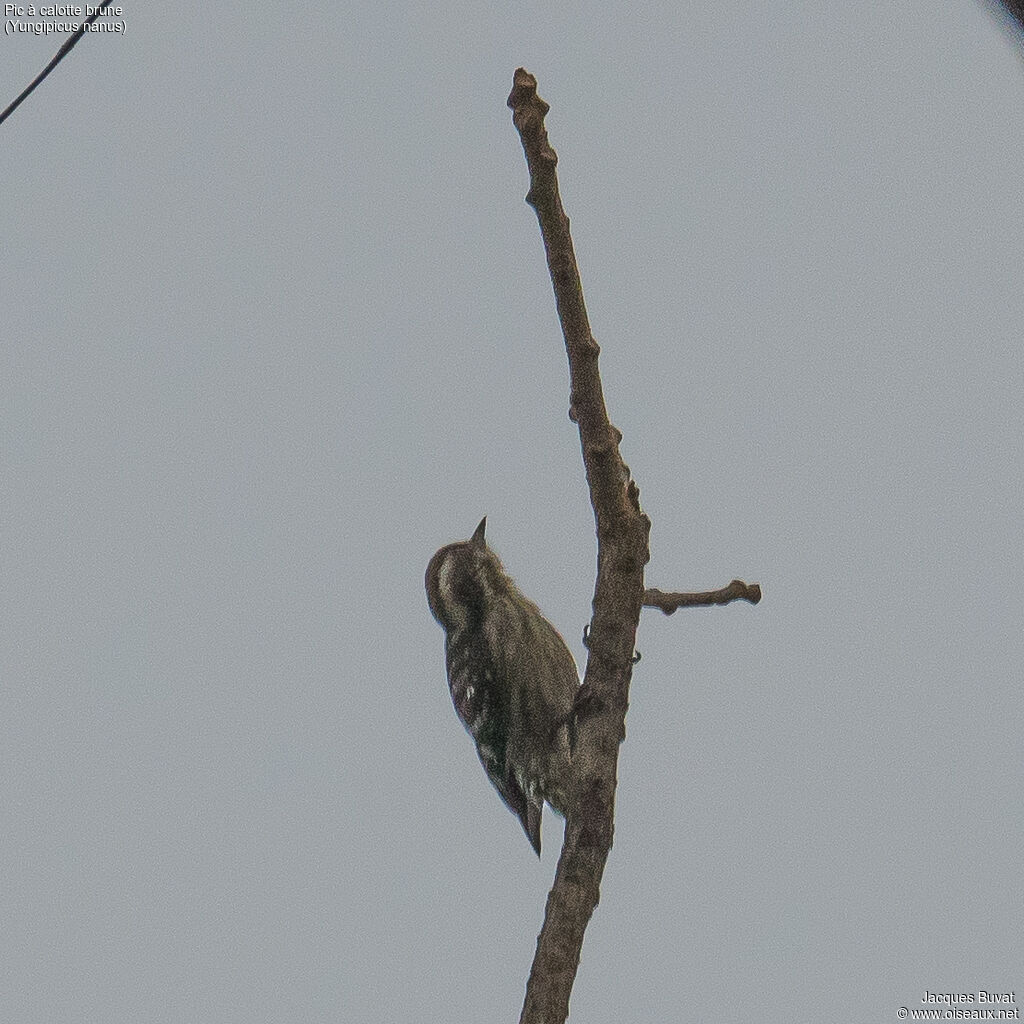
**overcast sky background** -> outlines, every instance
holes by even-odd
[[[583,660],[596,548],[575,428],[568,420],[565,359],[520,145],[504,103],[520,63],[539,77],[613,418],[652,522],[649,586],[705,590],[738,576],[763,584],[763,604],[643,615],[620,776],[616,838],[572,1001],[576,1021],[887,1022],[931,992],[1024,991],[1022,494],[1024,61],[1016,36],[982,3],[609,4],[204,6],[131,5],[124,36],[89,36],[0,130],[2,524],[0,678],[0,1019],[15,1022],[334,1022],[515,1021],[561,839],[561,822],[547,813],[541,863],[487,781],[452,709],[421,578],[435,548],[468,535],[486,513],[491,544]],[[64,38],[3,37],[0,99],[13,99]]]

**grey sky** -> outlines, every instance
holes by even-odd
[[[1018,42],[977,2],[944,4],[560,5],[421,7],[393,4],[125,9],[125,36],[88,38],[0,131],[3,340],[1,352],[0,900],[0,1019],[19,1022],[467,1022],[516,1019],[562,831],[548,812],[541,864],[486,780],[449,703],[439,630],[425,606],[422,571],[438,545],[468,536],[484,513],[492,546],[582,659],[596,549],[575,431],[568,419],[565,362],[519,142],[504,104],[517,64],[538,76],[602,361],[608,405],[652,521],[650,585],[703,590],[741,576],[764,585],[762,605],[644,615],[621,766],[616,839],[572,1002],[577,1021],[888,1022],[927,991],[1024,991],[1021,524],[1024,67]],[[10,100],[57,50],[57,38],[2,38],[0,98]]]

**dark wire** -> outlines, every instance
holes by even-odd
[[[76,31],[61,47],[53,58],[40,73],[10,105],[0,114],[0,125],[21,104],[50,73],[85,33],[88,25],[97,20],[103,11],[112,0],[103,0],[96,10]]]

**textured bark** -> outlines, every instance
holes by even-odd
[[[559,198],[555,153],[549,144],[543,120],[550,107],[537,96],[535,77],[519,68],[508,103],[522,141],[531,179],[527,200],[538,216],[569,363],[570,385],[570,417],[577,423],[597,529],[598,567],[577,742],[574,759],[574,795],[567,821],[565,839],[529,978],[520,1024],[561,1024],[565,1022],[586,926],[599,900],[601,878],[612,843],[617,761],[627,707],[635,637],[644,594],[644,567],[648,560],[649,521],[639,507],[639,491],[619,453],[620,433],[608,420],[598,365],[599,348],[591,333],[567,218]]]
[[[723,590],[703,593],[665,593],[644,588],[650,521],[640,508],[638,488],[619,452],[621,434],[608,419],[598,365],[599,349],[590,328],[567,218],[561,203],[556,172],[557,156],[548,141],[544,120],[550,107],[537,96],[535,77],[518,68],[508,103],[522,143],[531,177],[527,201],[537,213],[568,358],[570,383],[570,418],[578,425],[583,458],[597,528],[598,564],[592,619],[585,639],[589,653],[584,680],[575,701],[576,735],[572,788],[565,838],[529,977],[520,1024],[563,1024],[568,1015],[569,999],[579,963],[585,929],[599,901],[602,875],[612,845],[619,745],[624,736],[637,627],[644,604],[671,614],[676,608],[728,603],[739,598],[757,604],[761,595],[759,585],[735,580]]]
[[[658,608],[668,616],[680,607],[695,607],[727,604],[737,600],[744,600],[756,605],[761,599],[761,590],[759,584],[748,584],[735,578],[728,586],[716,591],[691,593],[665,592],[651,588],[644,591],[643,606]]]

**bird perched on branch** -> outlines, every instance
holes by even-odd
[[[540,855],[542,810],[545,800],[562,815],[567,814],[571,750],[569,730],[579,679],[575,661],[558,631],[520,591],[485,540],[486,516],[468,541],[449,544],[436,552],[427,566],[425,584],[430,610],[445,632],[446,670],[455,710],[475,742],[478,756],[503,801],[518,817],[535,851]]]

